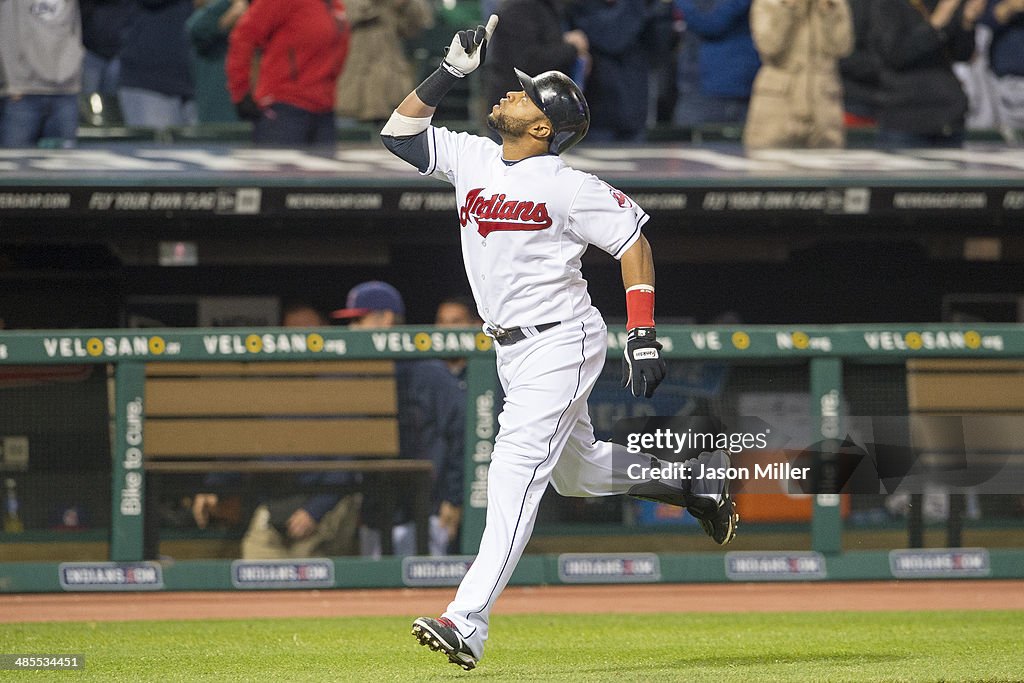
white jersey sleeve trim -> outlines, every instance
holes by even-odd
[[[636,228],[626,241],[613,253],[613,257],[618,261],[630,247],[637,242],[641,234],[641,229],[649,219],[649,215],[645,213],[638,219]]]
[[[437,164],[436,135],[436,129],[432,125],[428,130],[428,168],[420,174],[424,176],[430,176],[435,172]]]

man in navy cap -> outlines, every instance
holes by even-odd
[[[345,308],[333,311],[330,317],[350,321],[349,327],[353,329],[368,329],[385,328],[405,323],[405,306],[401,295],[395,287],[382,281],[367,281],[355,286],[348,292]]]
[[[463,492],[463,454],[465,411],[465,392],[441,360],[404,360],[395,363],[398,398],[400,453],[403,458],[427,459],[433,463],[432,510],[430,536],[430,554],[445,554],[456,538],[460,521]],[[331,318],[350,321],[348,328],[366,330],[387,328],[405,323],[405,307],[401,294],[390,284],[379,281],[368,281],[355,286],[348,292],[345,308],[332,312]],[[380,510],[372,490],[365,490],[363,509],[364,522],[362,555],[378,555],[380,551],[379,526]],[[400,503],[395,524],[394,546],[396,554],[412,554],[415,537],[411,511],[400,502],[412,500],[412,495],[396,495]]]

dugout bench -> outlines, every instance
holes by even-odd
[[[907,398],[913,442],[929,453],[939,455],[959,452],[982,453],[997,458],[1008,454],[1019,459],[1024,449],[1024,432],[1018,422],[997,419],[1007,415],[1021,415],[1024,411],[1024,360],[988,360],[948,359],[908,359],[906,363],[907,373]],[[947,547],[961,547],[964,494],[951,494],[947,525]],[[913,494],[908,517],[908,547],[918,548],[923,546],[923,494]],[[937,423],[913,417],[964,416],[966,429],[954,433],[932,427]]]
[[[393,554],[391,526],[395,516],[397,484],[406,483],[411,491],[417,554],[428,555],[428,543],[432,465],[431,461],[400,458],[397,385],[393,360],[333,360],[329,361],[147,363],[145,371],[144,426],[148,501],[157,501],[155,493],[168,475],[226,472],[244,475],[239,492],[250,494],[286,483],[282,475],[310,472],[344,471],[362,474],[364,495],[380,496],[382,553]],[[159,524],[153,505],[146,512],[145,553],[153,559],[157,557]]]

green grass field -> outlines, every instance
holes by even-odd
[[[1005,612],[817,613],[684,615],[499,615],[493,618],[488,656],[475,671],[463,672],[439,654],[420,647],[409,634],[411,618],[366,618],[19,624],[0,625],[0,652],[34,654],[84,653],[87,659],[85,672],[0,672],[0,678],[123,681],[421,681],[475,678],[484,681],[760,681],[1024,681],[1024,611]]]

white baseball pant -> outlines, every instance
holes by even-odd
[[[550,480],[561,495],[585,497],[623,494],[640,481],[628,477],[625,470],[632,462],[648,468],[652,461],[650,455],[628,453],[624,446],[595,440],[586,402],[603,368],[606,356],[607,329],[598,311],[592,308],[584,318],[567,322],[511,346],[497,346],[497,369],[506,397],[489,469],[486,522],[478,554],[444,615],[454,623],[477,658],[481,658],[487,637],[490,610],[511,576],[532,533],[539,503]]]

